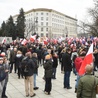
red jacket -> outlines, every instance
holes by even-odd
[[[78,73],[82,63],[83,59],[81,57],[77,57],[74,62],[75,63],[75,67],[77,72]]]

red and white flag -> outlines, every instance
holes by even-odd
[[[20,43],[23,45],[26,45],[27,44],[27,40],[26,39],[22,39],[24,40]]]
[[[33,35],[31,35],[30,40],[32,42],[34,42],[36,39],[36,35],[31,36]]]
[[[47,45],[48,43],[48,38],[46,36],[44,39],[44,45]]]
[[[2,41],[2,44],[6,42],[5,36]]]
[[[54,39],[51,41],[55,44],[57,44],[58,41],[56,40],[58,39]]]
[[[87,64],[92,64],[93,62],[93,43],[92,43],[85,57],[84,58],[84,59],[81,66],[79,72],[80,77],[81,76],[85,74],[85,68]]]

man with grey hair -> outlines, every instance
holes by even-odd
[[[96,98],[96,89],[95,91],[96,85],[98,85],[98,79],[96,78],[91,74],[93,70],[93,65],[87,64],[85,68],[86,72],[84,76],[80,78],[77,90],[77,98]]]

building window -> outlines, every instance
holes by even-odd
[[[29,24],[29,29],[30,27],[30,22]]]
[[[43,22],[41,22],[41,26],[43,26]]]
[[[38,27],[37,26],[36,31],[38,31]]]
[[[41,28],[41,31],[43,31],[43,28]]]
[[[43,33],[41,33],[41,37],[43,37]]]
[[[43,17],[41,17],[41,20],[43,20]]]
[[[38,13],[35,14],[38,15]]]
[[[46,21],[48,21],[48,17],[46,17]]]
[[[48,22],[46,22],[46,26],[48,26]]]
[[[48,31],[48,28],[46,28],[46,31]]]
[[[48,13],[45,14],[48,15]]]
[[[43,13],[40,14],[43,15]]]
[[[38,20],[38,17],[35,18]]]
[[[48,37],[48,33],[46,33],[46,37]]]

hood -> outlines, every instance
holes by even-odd
[[[83,61],[81,57],[77,57],[75,60],[75,65],[79,65],[82,64],[82,60]]]

